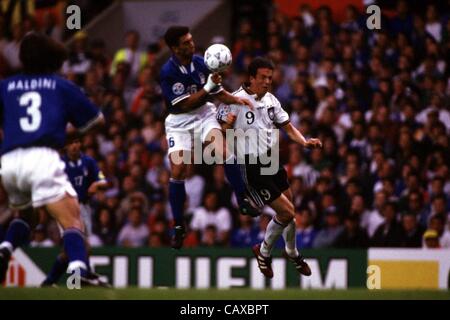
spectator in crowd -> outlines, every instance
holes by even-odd
[[[157,248],[164,247],[166,244],[163,238],[163,235],[162,235],[158,233],[151,233],[149,237],[148,246],[152,248]]]
[[[292,201],[295,208],[299,210],[304,209],[311,209],[311,210],[315,208],[314,202],[312,201],[311,197],[308,193],[309,189],[305,187],[302,177],[298,176],[299,177],[295,177],[291,178],[291,188],[293,197]]]
[[[308,164],[304,158],[303,152],[298,144],[290,144],[289,160],[287,166],[286,164],[286,169],[289,177],[301,177],[305,183],[306,187],[309,188],[315,184],[316,180],[319,176],[319,173],[315,170]]]
[[[344,230],[344,228],[340,221],[340,215],[337,211],[336,207],[328,207],[325,211],[325,225],[323,229],[319,230],[314,240],[313,244],[313,248],[327,248],[334,247],[338,238]]]
[[[204,229],[202,238],[200,242],[200,246],[205,247],[213,247],[217,246],[221,244],[218,240],[218,234],[217,229],[215,225],[209,225]]]
[[[92,63],[88,50],[88,36],[84,31],[79,31],[74,35],[74,39],[69,52],[69,56],[67,61],[63,65],[63,73],[69,78],[73,80],[78,84],[82,84],[88,71],[90,70]]]
[[[47,237],[46,230],[45,226],[41,224],[38,224],[35,228],[32,234],[32,239],[30,243],[31,248],[32,247],[52,247],[56,245]]]
[[[216,229],[216,234],[217,238],[216,241],[222,245],[228,245],[230,235],[232,226],[232,219],[231,214],[227,208],[218,206],[218,196],[216,192],[212,191],[208,191],[204,196],[203,205],[195,210],[194,210],[190,226],[192,230],[196,231],[200,240],[203,241],[206,235],[205,234],[207,227],[213,225]]]
[[[97,220],[94,226],[94,234],[98,236],[101,240],[104,246],[112,246],[116,244],[117,233],[116,228],[115,219],[113,214],[111,210],[107,207],[103,207],[98,210],[96,214]]]
[[[313,216],[309,208],[303,208],[296,212],[295,220],[296,226],[296,241],[298,249],[308,248],[312,248],[317,232],[313,224]]]
[[[129,191],[126,196],[120,203],[118,210],[117,209],[115,218],[116,222],[116,225],[120,227],[124,224],[128,213],[133,209],[138,209],[141,213],[148,214],[149,211],[148,206],[148,200],[144,193],[135,190],[134,184],[134,180],[128,175],[124,180],[126,182],[127,178],[130,185],[131,186],[123,188],[125,190],[129,187]]]
[[[239,223],[238,227],[234,228],[232,232],[230,241],[231,247],[246,248],[251,247],[257,243],[257,237],[259,230],[255,224],[252,217],[245,215],[239,215]]]
[[[147,243],[147,239],[149,235],[149,231],[146,225],[142,221],[142,213],[139,208],[134,208],[129,211],[128,216],[128,222],[123,226],[118,235],[117,244],[124,247],[139,247],[143,246]]]
[[[230,186],[226,181],[225,174],[223,166],[216,165],[213,169],[212,176],[212,181],[207,181],[205,188],[207,190],[215,190],[218,196],[219,205],[226,207],[229,209],[233,209],[231,207],[232,190]]]
[[[430,216],[429,225],[429,230],[433,230],[437,232],[440,246],[442,248],[450,248],[450,232],[446,226],[445,222],[446,217],[442,215],[437,214]]]
[[[411,191],[407,196],[408,201],[407,206],[408,213],[415,215],[419,220],[419,222],[423,228],[427,226],[427,222],[429,214],[429,211],[424,207],[423,202],[423,198],[422,193],[421,193],[417,191]]]
[[[388,201],[385,205],[382,210],[384,221],[376,230],[371,240],[373,247],[399,247],[401,244],[402,234],[403,232],[401,226],[398,222],[397,211],[397,203],[393,201]]]
[[[343,231],[337,238],[334,245],[339,248],[367,248],[369,245],[369,239],[365,230],[360,227],[359,216],[355,214],[350,214],[345,217],[344,222],[344,227],[345,227]]]
[[[127,64],[129,67],[129,79],[136,82],[139,72],[146,66],[148,57],[146,53],[139,48],[140,42],[140,35],[138,31],[134,30],[128,30],[125,35],[125,47],[117,51],[112,62],[110,71],[112,76],[115,76],[119,69],[119,64]]]
[[[371,210],[367,216],[361,217],[361,226],[367,230],[369,238],[372,238],[379,226],[383,223],[385,219],[382,213],[382,211],[388,200],[387,194],[383,190],[379,190],[381,191],[376,192],[373,206],[373,210]]]
[[[19,52],[20,44],[24,34],[22,24],[18,23],[13,26],[12,31],[12,39],[4,46],[2,54],[8,64],[9,68],[12,72],[19,72],[22,67],[19,57]]]
[[[158,219],[152,223],[150,230],[150,236],[148,241],[148,245],[151,247],[160,247],[167,246],[169,243],[168,224],[166,219]]]
[[[431,206],[430,215],[439,215],[445,218],[446,219],[450,212],[447,208],[447,203],[446,196],[443,194],[437,194],[432,198],[431,202]]]
[[[430,229],[426,231],[423,236],[423,248],[432,249],[436,249],[441,247],[439,241],[439,236],[437,232],[434,230]]]
[[[57,23],[55,15],[50,12],[45,12],[43,16],[43,21],[41,31],[50,37],[57,41],[62,41],[62,37],[63,31],[60,25]]]
[[[417,216],[416,214],[410,212],[406,212],[402,214],[402,222],[401,220],[403,231],[403,238],[401,246],[411,248],[418,248],[422,247],[422,239],[424,231],[423,227],[418,223]]]
[[[186,190],[190,190],[187,193],[188,207],[186,211],[192,214],[195,210],[201,206],[202,202],[203,195],[205,190],[205,179],[200,175],[196,173],[194,165],[187,165],[185,184]]]

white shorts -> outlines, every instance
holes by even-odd
[[[201,142],[200,145],[205,142],[207,136],[212,129],[222,129],[216,118],[217,111],[214,104],[207,102],[206,104],[199,108],[187,113],[177,114],[172,114],[168,115],[165,121],[166,137],[168,144],[168,154],[173,152],[182,150],[185,151],[191,151],[193,148],[195,139],[200,139],[195,142]]]
[[[86,237],[88,237],[92,235],[92,209],[89,205],[84,203],[80,203],[80,217],[84,225],[84,232]],[[57,223],[60,234],[62,238],[64,231],[64,230],[61,225]]]
[[[8,195],[10,206],[17,209],[24,209],[31,206],[36,208],[58,201],[64,197],[66,193],[73,197],[77,197],[77,193],[72,186],[64,170],[65,166],[57,151],[46,147],[32,147],[28,148],[21,148],[13,150],[5,154],[1,157],[2,181],[4,187]]]

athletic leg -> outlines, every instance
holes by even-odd
[[[22,246],[27,244],[29,242],[31,233],[30,220],[32,216],[33,212],[33,208],[29,207],[29,208],[22,210],[19,214],[19,216],[12,220],[6,232],[5,239],[0,245],[0,283],[3,283],[5,281],[8,268],[9,261],[12,254],[15,249]]]
[[[223,133],[220,129],[214,128],[208,132],[206,140],[211,142],[215,151],[217,159],[224,163],[224,169],[226,177],[236,195],[236,198],[242,214],[256,217],[260,214],[259,210],[254,206],[250,202],[246,195],[246,185],[242,177],[241,170],[234,154],[228,151],[226,140],[223,137]]]
[[[282,234],[285,241],[285,249],[284,256],[292,262],[296,268],[299,273],[306,276],[311,276],[311,270],[308,264],[304,260],[303,256],[299,252],[296,245],[296,236],[295,217],[285,228]],[[289,187],[283,193],[289,200],[292,204],[292,193]]]
[[[80,218],[80,211],[78,202],[76,198],[66,195],[65,197],[58,201],[45,205],[48,211],[57,221],[62,227],[64,231],[63,234],[63,245],[69,261],[68,270],[71,272],[79,268],[82,276],[87,276],[88,271],[87,252],[85,243],[84,228],[83,224]]]
[[[176,161],[185,156],[186,151],[181,150],[171,153],[169,156],[171,167],[171,176],[169,184],[169,202],[172,210],[172,214],[175,222],[174,233],[172,239],[172,248],[179,249],[182,247],[184,239],[186,235],[184,219],[184,208],[186,199],[185,180],[186,164],[182,161]]]

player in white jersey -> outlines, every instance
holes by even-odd
[[[277,144],[277,128],[283,129],[292,140],[306,147],[322,147],[320,139],[307,139],[289,122],[289,116],[283,109],[277,98],[269,92],[274,67],[271,61],[257,56],[250,64],[248,70],[250,85],[244,85],[233,94],[239,97],[248,99],[254,106],[254,110],[239,105],[220,105],[217,116],[224,130],[243,130],[250,139],[237,137],[237,146],[238,160],[245,160],[242,170],[249,192],[255,202],[262,206],[266,204],[273,208],[276,214],[267,227],[264,240],[261,244],[255,245],[252,249],[257,259],[258,265],[265,277],[272,278],[273,274],[271,263],[271,249],[281,234],[286,242],[285,256],[292,261],[300,274],[307,276],[311,275],[311,270],[298,251],[296,247],[294,212],[294,207],[285,169],[278,164],[277,159],[273,155],[278,153]],[[277,166],[275,170],[268,170],[273,164],[266,160],[273,160]],[[257,131],[256,137],[252,131]]]
[[[232,95],[220,86],[221,76],[217,73],[211,73],[206,66],[202,57],[194,54],[195,50],[194,40],[187,26],[173,26],[168,28],[164,36],[166,43],[173,54],[162,67],[160,74],[161,87],[169,114],[165,121],[166,136],[168,143],[168,151],[171,168],[171,178],[169,184],[169,199],[175,224],[172,246],[175,249],[180,249],[186,234],[183,217],[186,194],[184,182],[187,162],[191,160],[192,150],[201,150],[201,144],[205,142],[211,142],[216,152],[216,157],[222,157],[227,161],[224,166],[226,176],[235,192],[240,209],[243,214],[255,215],[259,212],[253,208],[246,196],[245,184],[242,180],[237,164],[230,160],[231,155],[227,156],[223,144],[221,128],[216,119],[216,107],[207,100],[212,95],[223,103],[234,103],[250,106],[248,101]],[[194,147],[199,144],[200,148]]]

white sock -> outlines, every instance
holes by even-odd
[[[287,254],[291,257],[296,257],[300,254],[299,253],[296,246],[296,236],[295,219],[293,219],[284,229],[282,233],[284,241],[285,241],[285,249]]]
[[[68,266],[67,272],[72,272],[78,269],[82,269],[86,270],[88,269],[86,265],[83,261],[79,260],[74,260],[76,261],[71,261]]]
[[[0,245],[0,249],[5,248],[10,252],[11,255],[13,251],[13,247],[11,243],[7,241],[3,241]]]
[[[261,245],[260,250],[261,254],[266,257],[269,257],[273,246],[281,234],[282,234],[283,230],[286,226],[281,224],[278,220],[277,222],[275,216],[269,223],[266,230],[264,240]]]

